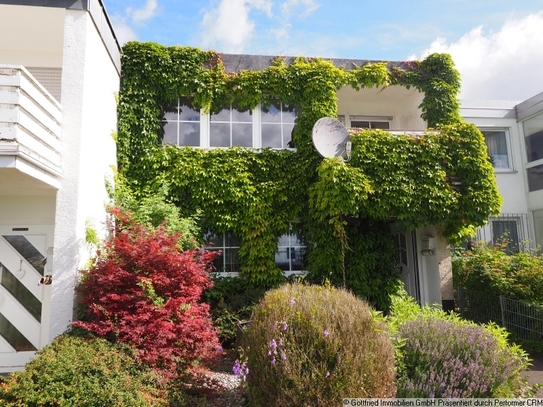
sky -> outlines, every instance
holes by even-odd
[[[543,91],[543,0],[237,0],[103,0],[121,46],[128,41],[150,41],[169,46],[176,45],[197,47],[204,50],[213,50],[224,53],[359,59],[386,61],[421,59],[433,52],[450,53],[462,78],[461,99],[493,99],[522,101]]]

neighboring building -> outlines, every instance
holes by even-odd
[[[503,204],[500,215],[489,219],[489,224],[477,231],[477,240],[483,240],[489,243],[495,243],[505,232],[510,241],[509,248],[513,250],[519,250],[519,245],[531,248],[543,245],[543,92],[522,102],[510,101],[462,101],[461,113],[465,120],[476,125],[484,134],[495,171],[497,182],[503,198]]]
[[[21,369],[34,353],[64,331],[72,319],[75,281],[91,254],[85,239],[86,228],[93,228],[103,236],[107,195],[105,184],[116,164],[115,145],[113,134],[116,130],[116,97],[119,87],[120,65],[120,50],[100,0],[50,0],[42,2],[27,0],[0,0],[0,373]]]

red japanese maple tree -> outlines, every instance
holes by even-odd
[[[74,326],[83,328],[100,336],[132,345],[137,351],[138,358],[144,363],[174,375],[177,367],[188,364],[196,359],[209,356],[218,348],[217,333],[212,324],[209,313],[209,305],[200,302],[202,292],[212,284],[209,272],[215,253],[195,250],[181,251],[177,245],[180,238],[179,234],[168,234],[163,227],[149,228],[135,223],[118,209],[113,209],[117,225],[100,251],[92,268],[85,272],[77,288],[80,295],[80,301],[86,308],[85,317],[81,320],[72,322]]]

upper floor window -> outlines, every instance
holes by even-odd
[[[253,147],[253,118],[251,110],[241,110],[234,106],[228,108],[224,108],[217,112],[212,112],[210,116],[209,135],[209,143],[210,147],[231,147],[235,146],[246,147]]]
[[[232,147],[236,146],[258,148],[293,148],[292,137],[293,131],[298,114],[298,108],[293,105],[283,103],[278,100],[272,100],[258,106],[252,110],[240,108],[234,105],[209,113],[205,112],[193,105],[191,98],[183,97],[177,101],[164,107],[163,132],[164,130],[163,142],[181,146],[190,146],[206,148],[213,147]]]
[[[543,159],[543,113],[522,122],[523,123],[523,127],[525,139],[526,151],[527,157],[527,161],[530,162],[538,160]]]
[[[481,129],[481,131],[484,136],[490,158],[494,168],[499,169],[511,169],[511,165],[508,150],[508,133],[506,129]]]
[[[261,133],[262,147],[281,148],[293,148],[292,137],[293,131],[297,114],[296,106],[283,103],[278,100],[274,100],[267,104],[261,104]]]
[[[191,99],[187,98],[181,98],[164,108],[164,133],[163,142],[176,145],[189,146],[200,146],[200,109],[194,106]]]
[[[346,127],[351,128],[371,129],[375,129],[390,130],[392,127],[392,118],[388,117],[369,116],[349,115],[340,115],[339,119]]]

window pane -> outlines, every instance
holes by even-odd
[[[289,255],[290,249],[289,247],[282,247],[284,248],[279,248],[277,252],[275,254],[275,264],[283,271],[290,271],[291,268],[290,265]]]
[[[293,148],[294,146],[292,142],[292,137],[294,126],[293,122],[292,124],[284,124],[283,127],[283,148]]]
[[[164,130],[163,143],[168,143],[173,145],[177,145],[178,140],[177,138],[178,122],[166,122],[166,124],[164,124]]]
[[[282,119],[283,123],[295,123],[295,120],[297,116],[297,110],[295,106],[296,105],[284,104],[283,105],[283,110]]]
[[[261,119],[263,123],[281,123],[281,103],[277,100],[273,100],[269,106],[263,103],[261,106]]]
[[[164,107],[164,118],[169,121],[172,120],[177,120],[178,118],[178,101],[176,101],[171,104],[167,106]]]
[[[252,124],[248,123],[248,124],[233,123],[232,126],[232,146],[252,147]]]
[[[510,243],[508,243],[506,248],[507,252],[518,252],[519,245],[517,223],[515,220],[500,220],[498,221],[492,221],[493,245],[501,241],[505,240]]]
[[[226,234],[225,232],[225,247],[240,247],[241,243],[241,239],[236,236],[231,232],[227,232]]]
[[[196,123],[180,122],[179,125],[179,145],[184,146],[200,146],[200,124]]]
[[[200,122],[200,109],[193,105],[192,102],[186,99],[180,101],[179,112],[179,121],[191,121]]]
[[[210,147],[230,147],[230,123],[210,123]]]
[[[228,107],[227,109],[223,109],[217,112],[212,112],[210,116],[210,120],[212,121],[216,121],[229,122],[230,120],[230,110]]]
[[[351,127],[354,128],[370,128],[370,122],[368,121],[351,121]]]
[[[370,124],[372,129],[384,129],[386,130],[390,128],[390,123],[388,122],[381,122],[372,121]]]
[[[534,167],[526,169],[527,173],[528,183],[529,187],[529,191],[534,191],[543,189],[543,165],[539,165]]]
[[[208,244],[210,249],[219,249],[223,248],[223,235],[222,233],[218,235],[210,231],[209,231],[205,234],[204,239],[207,243]]]
[[[262,124],[262,147],[282,148],[281,133],[281,124]]]
[[[252,123],[252,112],[251,110],[247,110],[243,111],[236,108],[232,108],[232,120],[233,122],[237,122]]]
[[[543,113],[536,116],[523,122],[523,126],[526,144],[527,158],[529,162],[537,160],[543,158]]]
[[[486,130],[481,132],[485,136],[485,140],[487,145],[488,153],[491,159],[492,163],[495,168],[509,168],[509,163],[507,150],[507,146],[506,135],[505,131],[494,131]]]
[[[526,137],[526,142],[527,158],[529,162],[541,159],[543,158],[543,131],[539,131]]]
[[[283,234],[278,241],[278,248],[275,254],[275,263],[281,270],[290,272],[297,271],[303,271],[306,249],[305,244],[301,238],[294,233]]]

